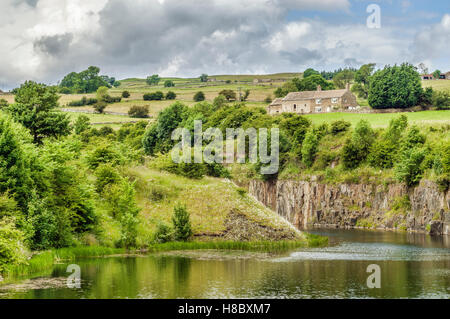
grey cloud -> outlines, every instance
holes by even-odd
[[[65,53],[69,50],[70,44],[73,38],[73,34],[67,33],[66,34],[51,36],[43,36],[38,40],[34,42],[34,49],[42,52],[52,56],[58,57]]]
[[[311,50],[304,48],[300,48],[296,50],[291,52],[281,51],[281,55],[287,58],[291,63],[299,65],[304,65],[310,63],[316,64],[318,62],[322,59],[322,57],[321,53],[316,50]]]

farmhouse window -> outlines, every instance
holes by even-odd
[[[322,108],[321,107],[317,107],[315,108],[317,113],[318,113],[322,112]]]
[[[320,99],[316,99],[316,104],[319,105],[322,103],[322,99],[318,98]]]
[[[332,98],[331,102],[334,104],[337,104],[338,102],[338,98]]]

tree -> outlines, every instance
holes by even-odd
[[[151,76],[147,76],[146,83],[151,86],[152,85],[158,85],[161,80],[162,79],[158,76],[160,75],[155,74]]]
[[[225,89],[220,92],[219,91],[219,95],[221,95],[225,97],[226,98],[228,102],[237,100],[236,99],[236,92],[235,92],[232,90]]]
[[[343,89],[346,88],[347,84],[349,84],[354,80],[355,76],[355,72],[347,69],[345,70],[344,70],[334,76],[333,81],[334,85],[339,89]]]
[[[97,89],[96,96],[98,102],[106,102],[109,96],[108,91],[108,87],[102,86]]]
[[[96,91],[99,87],[103,86],[110,87],[116,83],[115,78],[111,78],[107,76],[99,76],[100,70],[99,68],[91,65],[88,69],[81,72],[80,73],[72,72],[65,76],[58,87],[63,88],[68,88],[72,91],[76,93],[91,93]]]
[[[434,79],[435,79],[439,80],[441,75],[441,71],[439,70],[435,70],[433,73],[433,75]]]
[[[418,66],[419,71],[420,69],[421,74],[428,74],[429,72],[429,70],[424,63],[420,63]]]
[[[177,205],[174,209],[174,214],[172,218],[172,222],[174,227],[174,232],[175,240],[180,241],[187,241],[191,237],[193,233],[192,231],[190,219],[190,215],[187,211],[185,206]]]
[[[208,76],[207,74],[203,74],[199,77],[201,82],[207,82],[208,80]]]
[[[324,90],[330,90],[334,89],[334,87],[333,83],[331,83],[325,80],[322,76],[318,74],[313,74],[315,75],[311,75],[306,78],[301,80],[297,79],[293,79],[293,83],[294,83],[298,91],[313,91],[317,90],[318,86],[320,85],[323,91]]]
[[[164,83],[164,87],[175,87],[175,83],[171,80],[166,80]]]
[[[122,93],[122,97],[125,98],[129,98],[130,96],[130,95],[129,91],[123,91]]]
[[[420,101],[423,91],[420,77],[415,67],[410,64],[405,63],[400,66],[387,66],[382,70],[378,71],[371,77],[368,100],[371,107],[376,109],[393,108],[407,108],[417,105]]]
[[[200,91],[196,93],[195,94],[193,98],[195,102],[200,102],[205,100],[205,96],[203,92],[201,91]]]
[[[101,114],[103,114],[104,111],[107,106],[107,103],[103,101],[98,101],[97,103],[93,105],[94,110],[98,113]]]
[[[321,74],[317,71],[311,68],[308,68],[308,69],[304,71],[303,76],[303,78],[306,78],[312,75],[319,75]]]
[[[169,91],[166,95],[166,100],[175,100],[177,96],[175,92],[171,91]]]
[[[372,75],[375,68],[376,64],[372,63],[373,64],[366,64],[362,66],[361,67],[356,73],[355,76],[355,83],[352,88],[352,91],[356,94],[361,98],[367,99],[369,90],[370,78]]]
[[[69,135],[71,130],[70,125],[70,120],[68,115],[57,111],[59,97],[55,88],[51,88],[43,84],[39,84],[32,81],[27,81],[18,89],[15,98],[16,103],[9,105],[7,109],[14,119],[29,129],[33,137],[34,143],[41,144],[43,139],[47,137],[57,137]]]

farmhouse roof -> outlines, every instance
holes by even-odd
[[[284,101],[292,101],[305,100],[323,98],[321,99],[332,98],[339,98],[343,96],[349,90],[345,89],[341,89],[343,90],[337,90],[317,91],[313,91],[293,92],[288,94],[283,100]]]
[[[270,105],[273,106],[281,105],[283,100],[282,98],[276,98],[275,101],[274,99]]]

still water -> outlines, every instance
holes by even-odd
[[[81,267],[81,288],[69,289],[66,284],[68,263],[57,265],[49,272],[38,277],[21,280],[12,284],[0,286],[0,298],[209,298],[445,298],[450,299],[450,237],[430,237],[425,235],[351,230],[322,230],[313,232],[330,238],[330,246],[326,248],[302,249],[281,254],[260,254],[241,252],[186,252],[181,255],[173,253],[134,257],[117,257],[82,259],[75,262]],[[381,271],[381,289],[368,289],[367,284],[367,267],[372,264],[380,265]]]

